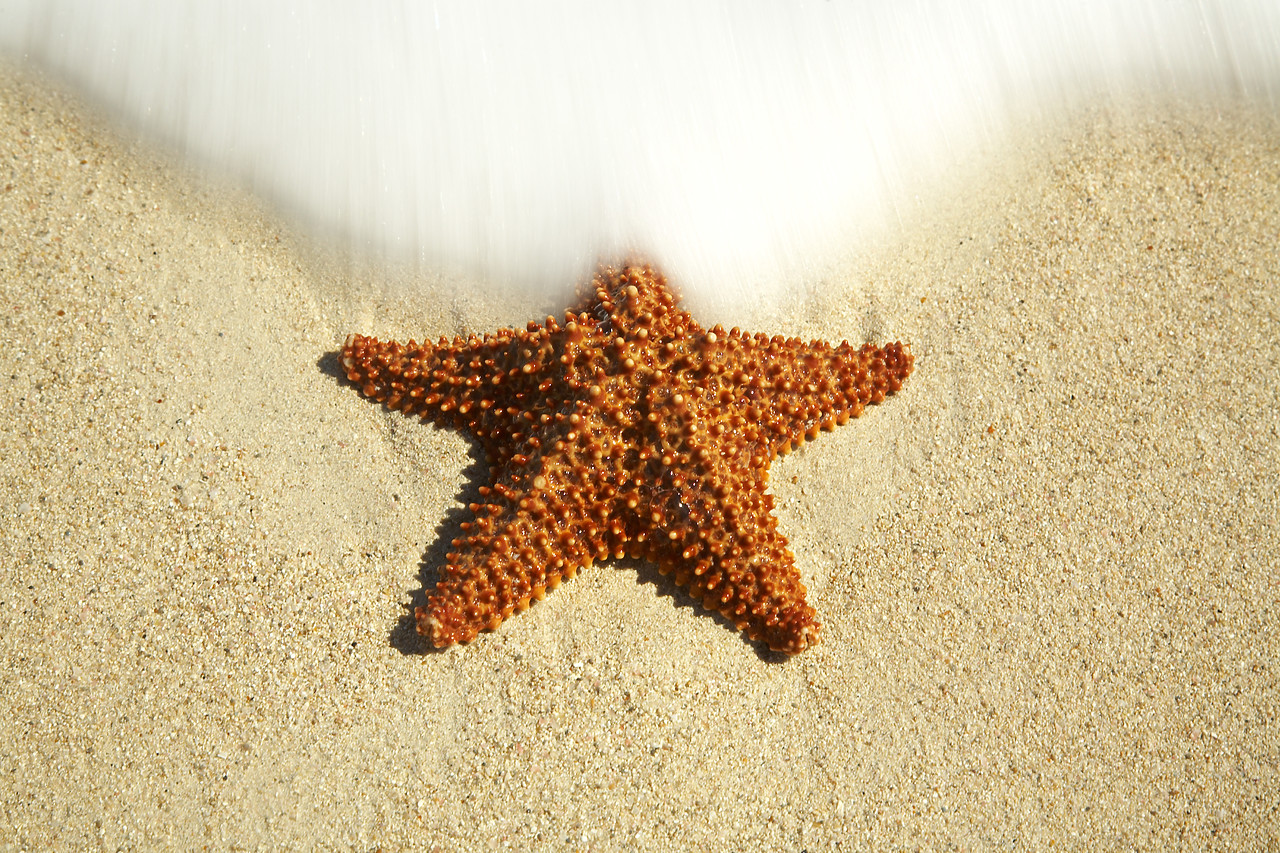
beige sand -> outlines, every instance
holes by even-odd
[[[327,262],[244,195],[207,186],[115,135],[75,101],[6,69],[0,78],[0,816],[6,849],[255,848],[585,849],[1107,848],[1276,849],[1280,802],[1277,662],[1280,538],[1280,121],[1246,111],[1162,107],[1128,115],[1087,114],[1007,169],[924,201],[882,245],[865,248],[783,316],[743,320],[766,332],[911,341],[918,369],[899,398],[774,464],[779,513],[826,629],[822,645],[788,662],[764,656],[642,564],[599,565],[471,646],[426,655],[406,626],[406,607],[421,600],[421,560],[436,561],[484,473],[463,439],[378,410],[335,377],[332,354],[349,331],[417,338],[529,320],[528,306],[485,301],[455,281],[407,301],[383,279]]]

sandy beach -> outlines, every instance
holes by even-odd
[[[380,272],[330,257],[249,195],[208,182],[118,132],[56,86],[0,65],[0,844],[6,849],[707,849],[1280,849],[1280,250],[1280,117],[1235,105],[1086,110],[1023,149],[1006,172],[972,175],[920,203],[878,244],[852,248],[845,263],[778,314],[742,308],[744,329],[812,338],[910,342],[917,368],[900,395],[774,463],[771,480],[779,518],[824,625],[821,645],[788,660],[761,651],[643,562],[599,564],[470,645],[430,652],[412,631],[409,614],[485,475],[481,455],[462,437],[374,407],[339,377],[335,352],[350,332],[417,340],[523,324],[565,307],[488,297],[475,283]]]

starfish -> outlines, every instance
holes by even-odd
[[[427,606],[415,609],[416,629],[438,648],[472,640],[483,629],[492,629],[594,561],[626,556],[649,559],[709,609],[721,613],[752,640],[791,655],[818,642],[821,627],[774,514],[767,473],[772,459],[898,391],[913,365],[909,346],[854,346],[703,328],[682,308],[662,276],[648,267],[603,268],[562,325],[551,316],[541,325],[448,341],[400,344],[352,334],[341,351],[342,368],[363,394],[393,409],[472,435],[484,448],[492,474],[453,548]]]

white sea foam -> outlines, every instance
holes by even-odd
[[[1272,0],[1076,0],[1072,2],[769,2],[762,0],[611,2],[472,0],[468,3],[229,0],[0,0],[0,48],[64,75],[120,114],[219,170],[235,174],[301,220],[396,258],[535,288],[580,280],[599,259],[634,254],[654,259],[703,299],[758,295],[832,256],[893,212],[901,200],[981,144],[1002,138],[1012,123],[1057,113],[1079,97],[1186,92],[1243,95],[1272,107],[1280,103],[1280,4]]]

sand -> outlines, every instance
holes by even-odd
[[[422,648],[406,619],[485,472],[466,440],[373,407],[337,376],[334,352],[350,331],[418,339],[524,322],[557,307],[488,299],[467,281],[411,280],[332,259],[249,196],[187,173],[48,84],[5,67],[0,74],[0,835],[6,849],[628,849],[1067,848],[1276,849],[1280,838],[1277,624],[1280,613],[1280,119],[1244,106],[1163,105],[1088,110],[921,204],[777,316],[744,309],[744,328],[810,337],[910,341],[917,369],[899,397],[774,463],[778,515],[826,628],[821,645],[789,661],[761,652],[642,562],[598,565],[475,643],[436,654]]]

